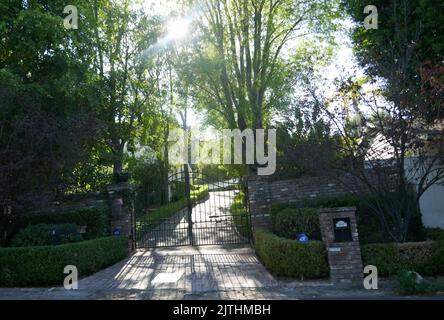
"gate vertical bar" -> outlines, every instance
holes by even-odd
[[[133,244],[133,249],[136,250],[137,248],[137,233],[136,226],[135,209],[137,193],[137,189],[136,191],[135,189],[132,195],[132,200],[131,219],[131,233]]]
[[[185,185],[185,191],[187,198],[187,202],[188,232],[188,237],[191,245],[194,245],[193,229],[192,212],[191,191],[190,183],[189,170],[188,164],[184,164]]]
[[[243,176],[239,178],[240,186],[241,191],[243,188],[244,196],[244,202],[246,221],[246,229],[248,230],[248,234],[249,242],[254,245],[254,235],[252,221],[250,203],[250,201],[248,183],[248,176]]]

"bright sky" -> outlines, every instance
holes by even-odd
[[[177,4],[177,1],[167,0],[134,0],[133,3],[134,6],[137,7],[143,6],[147,12],[158,15],[163,15],[167,16],[169,14],[173,11],[180,9]]]

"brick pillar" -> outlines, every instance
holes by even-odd
[[[328,258],[330,269],[330,278],[333,283],[362,283],[363,277],[363,268],[355,213],[356,207],[342,207],[340,208],[326,208],[320,209],[320,223],[322,238],[326,246],[328,254]]]
[[[271,206],[270,189],[269,184],[270,184],[268,176],[262,176],[252,175],[247,178],[248,190],[248,198],[252,225],[253,229],[260,227],[260,228],[271,229],[272,225],[271,220],[269,215],[269,211]]]
[[[111,230],[120,230],[120,234],[124,236],[128,237],[128,255],[134,250],[133,237],[133,215],[134,195],[134,191],[131,187],[127,182],[120,182],[115,184],[114,184],[107,187],[111,210]]]

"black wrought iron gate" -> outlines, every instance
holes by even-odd
[[[133,231],[136,248],[146,248],[172,246],[197,245],[230,244],[249,243],[251,236],[251,228],[249,212],[245,194],[247,189],[240,179],[224,179],[199,172],[194,172],[190,170],[182,170],[169,176],[168,183],[164,183],[164,187],[156,190],[138,190],[136,197],[136,201]]]

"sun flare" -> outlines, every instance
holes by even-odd
[[[184,38],[188,35],[189,29],[189,21],[186,19],[181,18],[177,19],[174,19],[169,21],[167,25],[167,37],[171,39],[180,39]]]

